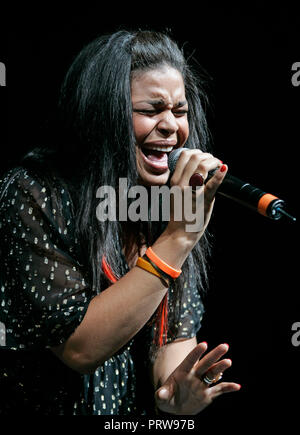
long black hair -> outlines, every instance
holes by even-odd
[[[149,247],[163,231],[164,222],[99,222],[96,216],[96,209],[99,201],[96,197],[96,191],[102,185],[117,187],[119,183],[119,178],[128,178],[128,188],[138,184],[135,149],[135,140],[132,122],[131,79],[134,72],[155,69],[167,64],[178,70],[184,79],[186,95],[189,108],[188,116],[190,133],[186,146],[190,148],[200,148],[203,152],[209,149],[209,135],[204,110],[204,105],[207,99],[201,83],[201,76],[197,75],[188,64],[182,51],[174,41],[165,33],[149,31],[122,31],[99,37],[83,48],[72,64],[62,84],[58,108],[58,122],[57,137],[46,145],[33,150],[24,157],[23,165],[43,168],[44,177],[47,168],[55,172],[67,186],[74,203],[77,237],[81,244],[83,262],[92,286],[98,293],[108,286],[101,265],[102,259],[104,255],[116,275],[120,278],[128,270],[122,250],[124,246],[130,250],[134,242],[140,248],[145,241]],[[196,277],[198,290],[202,292],[207,284],[207,259],[209,252],[209,242],[207,232],[191,253],[183,266],[183,272],[172,291],[174,295],[169,320],[170,329],[175,332],[184,281],[188,281],[192,271]]]

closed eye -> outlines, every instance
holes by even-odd
[[[138,113],[150,115],[155,115],[160,113],[164,111],[163,109],[156,109],[152,110],[148,109],[134,109],[133,112]],[[188,112],[188,110],[175,110],[171,112],[176,116],[183,116],[187,114]]]
[[[140,109],[135,109],[132,111],[138,113],[151,114],[155,114],[161,112],[157,110],[148,110],[142,109],[144,110]]]
[[[176,117],[176,115],[178,116],[182,116],[188,114],[188,110],[177,110],[173,112]]]

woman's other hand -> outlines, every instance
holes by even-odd
[[[221,344],[204,356],[203,355],[207,349],[207,343],[202,343],[197,345],[174,371],[160,388],[155,392],[155,398],[158,409],[164,412],[177,415],[195,415],[199,413],[211,403],[217,397],[225,393],[240,391],[241,385],[230,382],[224,382],[214,385],[209,386],[202,380],[205,376],[212,380],[222,376],[223,372],[230,367],[232,363],[230,359],[219,359],[226,354],[229,348],[228,344]]]

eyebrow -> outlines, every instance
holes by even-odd
[[[140,103],[144,102],[149,104],[153,106],[162,106],[166,104],[165,100],[161,99],[156,99],[158,100],[151,100],[141,101]],[[185,100],[181,101],[180,101],[173,106],[176,108],[182,107],[186,105],[187,105],[187,101]]]

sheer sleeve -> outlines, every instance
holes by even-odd
[[[183,338],[187,339],[192,338],[196,336],[201,327],[201,322],[203,317],[204,311],[204,306],[200,295],[197,289],[193,275],[189,279],[189,285],[186,281],[184,284],[184,290],[182,299],[180,317],[177,325],[176,326],[176,334],[169,334],[168,339],[168,343],[176,339]],[[172,298],[172,294],[170,294],[170,299]]]
[[[51,347],[62,343],[71,335],[82,320],[92,296],[76,254],[78,247],[74,232],[70,198],[64,188],[49,190],[44,183],[21,168],[10,176],[11,180],[2,195],[0,214],[1,266],[1,321],[5,324],[6,336],[6,346],[10,348]],[[57,199],[60,194],[62,207]]]
[[[191,338],[196,336],[201,327],[201,324],[204,312],[204,308],[202,300],[196,287],[194,286],[188,287],[185,282],[185,290],[182,303],[181,314],[180,320],[178,326],[178,330],[176,338]]]

